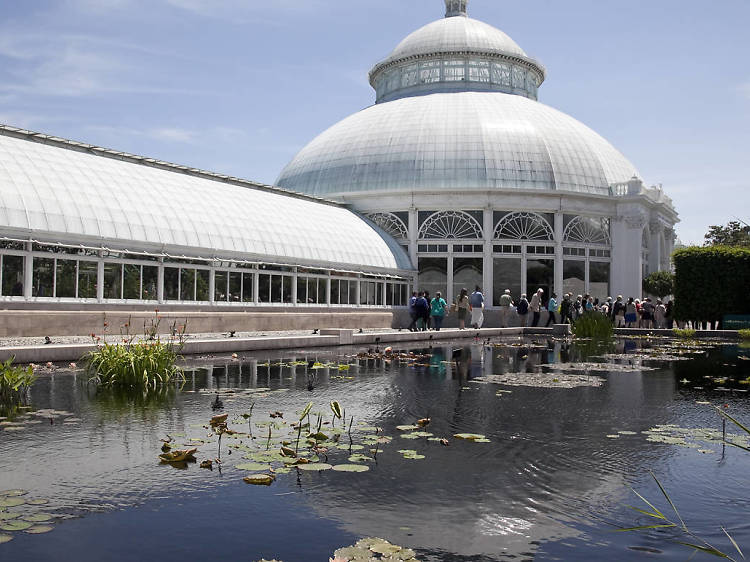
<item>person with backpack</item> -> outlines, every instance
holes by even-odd
[[[553,292],[547,303],[548,319],[545,327],[549,327],[551,323],[552,325],[557,323],[556,313],[558,306],[556,296],[557,295]]]
[[[560,305],[560,311],[561,315],[560,322],[564,324],[573,324],[573,319],[572,315],[573,307],[573,303],[571,299],[572,294],[568,293],[564,295],[564,296],[562,301]]]
[[[429,304],[425,295],[428,293],[422,292],[416,301],[415,306],[415,310],[417,314],[417,331],[427,331],[427,324],[424,317],[429,316]]]
[[[446,313],[447,303],[442,297],[440,292],[436,292],[436,296],[431,300],[430,307],[430,313],[432,320],[433,327],[435,331],[440,331]]]
[[[625,327],[625,319],[626,307],[622,296],[618,295],[616,300],[612,307],[612,317],[616,328]]]
[[[526,294],[522,294],[520,299],[517,305],[517,313],[520,318],[520,327],[527,327],[527,321],[529,308],[529,304]]]
[[[633,298],[634,297],[630,297],[626,305],[625,319],[625,323],[627,328],[633,328],[638,321],[637,306]]]
[[[409,301],[408,308],[411,321],[409,328],[410,331],[413,332],[417,331],[417,321],[419,318],[416,307],[418,296],[416,290],[412,295]]]
[[[423,331],[428,331],[431,327],[431,323],[430,306],[431,300],[430,295],[428,291],[424,291],[424,296],[426,303],[426,308],[422,309],[422,313]]]

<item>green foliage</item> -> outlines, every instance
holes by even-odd
[[[738,331],[740,338],[744,340],[750,340],[750,329],[743,329]]]
[[[678,250],[672,255],[675,266],[675,318],[679,320],[688,320],[704,322],[712,322],[720,320],[726,314],[746,314],[750,313],[750,269],[750,248],[713,246],[709,247],[691,247]]]
[[[105,343],[83,357],[92,381],[104,387],[153,389],[178,380],[184,380],[183,370],[175,364],[179,356],[176,347],[172,342],[166,343],[158,341],[152,342],[127,342],[121,345]]]
[[[675,336],[682,339],[694,339],[696,335],[696,329],[687,329],[689,328],[684,329],[674,328],[673,331]]]
[[[710,226],[709,231],[704,237],[706,246],[722,246],[745,247],[750,247],[750,225],[742,224],[738,221],[731,221],[725,226]]]
[[[662,298],[672,294],[674,290],[674,274],[668,271],[659,271],[648,275],[643,281],[643,289],[647,294]]]
[[[576,320],[572,328],[573,333],[575,337],[579,338],[612,339],[614,332],[614,327],[611,320],[605,315],[599,312],[591,311],[584,314]]]
[[[19,400],[25,391],[32,386],[36,378],[34,374],[31,366],[25,367],[13,366],[13,362],[16,357],[12,357],[5,362],[0,364],[0,403],[8,405],[15,401]]]

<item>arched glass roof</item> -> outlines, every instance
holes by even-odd
[[[0,236],[24,236],[46,241],[101,245],[133,251],[156,251],[200,257],[254,260],[285,264],[340,268],[355,268],[359,271],[400,271],[412,269],[408,256],[392,238],[366,220],[344,207],[260,188],[245,187],[191,174],[133,162],[131,157],[102,156],[91,152],[103,149],[66,147],[64,142],[47,144],[38,141],[38,135],[0,127]]]
[[[627,181],[638,173],[634,166],[600,135],[573,118],[555,109],[524,97],[492,92],[455,92],[403,98],[372,106],[343,120],[320,135],[304,148],[282,172],[277,181],[279,186],[308,194],[336,197],[350,193],[368,192],[414,193],[419,191],[481,189],[517,189],[554,190],[609,195],[611,184]]]

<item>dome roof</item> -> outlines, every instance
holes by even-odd
[[[500,53],[514,56],[528,57],[522,48],[506,34],[500,30],[483,22],[467,17],[448,17],[431,23],[408,35],[381,64],[386,64],[391,61],[414,56],[438,53],[463,52],[486,53],[495,54]]]
[[[600,135],[568,115],[525,97],[492,92],[454,92],[407,97],[372,106],[343,120],[320,135],[299,152],[278,178],[277,185],[303,193],[334,197],[350,193],[373,192],[411,192],[443,190],[498,189],[559,190],[605,195],[610,195],[610,184],[627,181],[638,173],[634,166]]]

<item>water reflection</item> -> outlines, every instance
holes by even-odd
[[[641,357],[623,356],[635,349],[652,350],[660,345],[638,340],[619,340],[612,347],[578,346],[565,341],[533,339],[497,342],[455,343],[411,350],[413,360],[321,350],[255,357],[209,358],[192,362],[183,387],[153,396],[127,396],[93,391],[70,373],[40,378],[30,397],[35,408],[65,409],[82,421],[77,424],[35,425],[20,433],[0,432],[4,454],[0,459],[1,488],[22,488],[53,500],[51,508],[82,514],[92,532],[106,533],[107,522],[88,518],[92,510],[127,510],[161,501],[216,502],[228,522],[253,516],[252,527],[217,529],[217,545],[195,546],[194,555],[221,555],[231,542],[244,541],[286,560],[321,560],[345,543],[329,523],[353,536],[383,536],[393,542],[419,549],[423,560],[524,558],[555,551],[555,545],[578,544],[577,560],[598,560],[615,550],[617,559],[627,559],[633,548],[652,548],[637,537],[614,536],[599,518],[623,516],[629,484],[642,485],[647,469],[655,470],[676,486],[675,496],[685,510],[713,514],[721,507],[722,523],[740,520],[748,506],[732,496],[746,474],[746,459],[730,452],[722,463],[689,450],[646,442],[640,432],[662,423],[702,427],[718,421],[695,401],[720,396],[745,420],[749,411],[743,393],[694,389],[704,383],[706,374],[731,372],[732,379],[747,375],[734,347],[709,349],[695,361],[649,362],[656,370],[610,373],[602,387],[561,388],[509,387],[477,383],[477,378],[492,374],[537,373],[546,365],[573,363],[607,355],[617,364],[640,365]],[[288,417],[312,400],[320,408],[337,399],[357,421],[377,426],[394,438],[365,474],[306,473],[283,475],[269,491],[246,488],[234,467],[238,454],[225,449],[223,470],[210,472],[191,465],[185,471],[157,464],[160,441],[167,433],[180,440],[203,439],[213,455],[216,443],[203,426],[213,414],[212,404],[217,394],[232,417],[253,409],[253,420],[265,421],[274,410],[283,410]],[[491,443],[474,443],[451,439],[449,448],[428,440],[403,440],[395,427],[430,416],[429,432],[441,438],[464,432],[486,434]],[[305,524],[320,530],[319,549],[289,543],[287,531],[269,513],[288,518],[301,508],[307,512]],[[52,552],[66,541],[64,524],[41,543],[24,536],[0,548],[17,559]],[[154,518],[167,535],[184,525],[189,515]],[[414,448],[426,459],[409,461],[395,451]],[[94,558],[82,547],[76,554],[82,560]],[[620,431],[634,432],[616,439],[607,437]],[[750,540],[747,528],[737,538]],[[162,547],[154,540],[151,555]],[[497,395],[498,387],[511,392]]]

